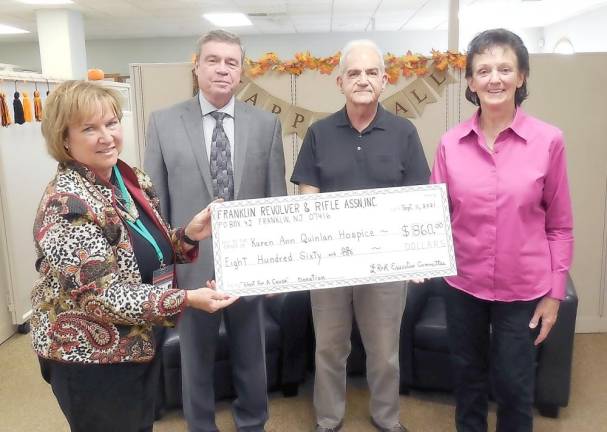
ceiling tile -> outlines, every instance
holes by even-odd
[[[437,29],[444,21],[448,19],[448,8],[449,4],[448,0],[425,0],[416,10],[412,10],[410,15],[401,23],[399,30],[405,31],[408,30],[430,30]]]
[[[329,32],[330,26],[330,21],[328,15],[296,15],[298,16],[293,16],[291,20],[295,28],[297,33],[322,32]]]
[[[288,5],[286,0],[257,0],[253,1],[249,0],[233,0],[233,3],[238,6],[241,11],[248,13],[267,13],[276,14],[280,13],[285,14],[288,12]]]
[[[282,18],[284,19],[264,18],[255,17],[250,19],[258,31],[263,34],[268,33],[295,33],[295,27],[292,22],[288,17]]]
[[[82,15],[88,19],[99,19],[100,17],[125,18],[138,18],[142,16],[148,16],[150,15],[143,10],[127,2],[114,2],[117,4],[109,5],[98,2],[91,2],[91,4],[82,8]]]
[[[22,13],[25,11],[29,11],[32,9],[25,5],[18,3],[13,0],[0,0],[0,10],[3,12],[0,16],[0,22],[4,22],[6,18],[6,15],[18,13]]]
[[[375,16],[376,20],[376,24],[381,22],[384,23],[397,24],[400,26],[408,20],[415,14],[415,10],[400,10],[402,11],[389,13],[383,12],[378,12]]]
[[[374,13],[377,8],[378,4],[381,3],[381,0],[370,0],[363,2],[348,0],[335,0],[333,10],[335,15],[339,15],[345,13],[365,13],[369,17]]]
[[[378,12],[385,12],[398,11],[404,9],[417,9],[429,0],[383,0],[379,8],[378,7]]]
[[[332,31],[342,32],[349,31],[366,31],[369,25],[370,17],[366,15],[361,15],[349,14],[347,15],[334,16],[332,24]]]
[[[290,1],[288,4],[288,11],[292,16],[305,15],[326,15],[327,19],[331,11],[331,1],[327,0],[299,0],[295,1]]]
[[[207,28],[213,28],[200,17],[204,11],[240,11],[246,13],[260,14],[265,13],[265,17],[253,18],[254,26],[234,29],[241,34],[345,31],[371,30],[370,19],[374,15],[374,29],[380,31],[429,29],[444,29],[447,23],[448,0],[170,0],[77,0],[76,4],[66,8],[81,11],[85,19],[86,38],[121,37],[145,37],[197,35]],[[510,0],[460,0],[462,23],[470,19],[485,26],[539,27],[555,23],[607,4],[607,0],[554,0],[532,1]],[[16,36],[18,40],[35,40],[36,21],[35,10],[41,7],[18,3],[14,0],[0,0],[0,22],[31,30],[33,34]],[[14,39],[11,35],[0,37],[0,42]]]

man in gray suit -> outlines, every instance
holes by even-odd
[[[244,52],[237,36],[217,29],[202,36],[199,41],[195,69],[200,90],[198,95],[190,100],[151,114],[149,122],[144,170],[151,176],[160,198],[163,214],[173,226],[180,226],[215,198],[232,199],[246,199],[286,195],[285,172],[281,128],[276,116],[235,100],[234,92],[240,81]],[[237,395],[233,407],[235,423],[239,431],[263,431],[268,413],[262,297],[244,297],[222,313],[228,335],[234,385]],[[179,322],[184,413],[191,432],[216,431],[213,380],[216,343],[222,315],[187,310]],[[195,264],[178,267],[177,275],[181,287],[194,288],[214,277],[212,246],[210,239],[200,243],[200,257]]]

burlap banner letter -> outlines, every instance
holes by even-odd
[[[437,101],[436,97],[432,93],[430,89],[422,79],[417,79],[402,90],[417,113],[420,117],[422,115],[426,105]]]
[[[294,106],[288,117],[285,127],[285,134],[297,133],[297,135],[303,138],[309,126],[314,113],[311,111],[307,110]]]
[[[433,67],[431,70],[431,73],[423,78],[426,84],[430,86],[438,95],[442,97],[444,93],[444,89],[451,83],[455,82],[454,78],[447,70],[441,71],[438,70]]]
[[[389,111],[398,116],[406,118],[415,118],[417,117],[416,113],[411,104],[405,95],[402,91],[400,91],[386,99],[381,102],[385,109]]]
[[[274,97],[273,96],[269,96],[261,108],[278,116],[284,129],[289,118],[291,114],[292,109],[292,105],[285,101]]]
[[[241,101],[252,105],[258,107],[263,107],[267,100],[270,96],[267,92],[260,87],[253,83],[251,83],[237,96]]]

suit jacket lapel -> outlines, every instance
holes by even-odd
[[[242,181],[248,145],[249,144],[248,140],[249,122],[254,121],[251,117],[246,104],[237,100],[235,102],[234,134],[235,138],[234,149],[234,184],[235,188],[234,193],[236,199],[238,199],[240,187]]]
[[[209,164],[209,158],[206,149],[204,137],[203,121],[199,101],[196,95],[186,107],[181,116],[184,126],[189,138],[190,144],[198,166],[202,176],[203,181],[207,188],[209,196],[213,197],[212,183]]]

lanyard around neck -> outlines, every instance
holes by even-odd
[[[138,217],[134,223],[129,220],[125,220],[129,225],[134,230],[150,243],[155,250],[158,259],[162,267],[164,264],[164,256],[158,244],[155,239]],[[126,188],[120,172],[115,165],[113,169],[121,194],[125,202],[127,212],[134,203],[129,193]]]

